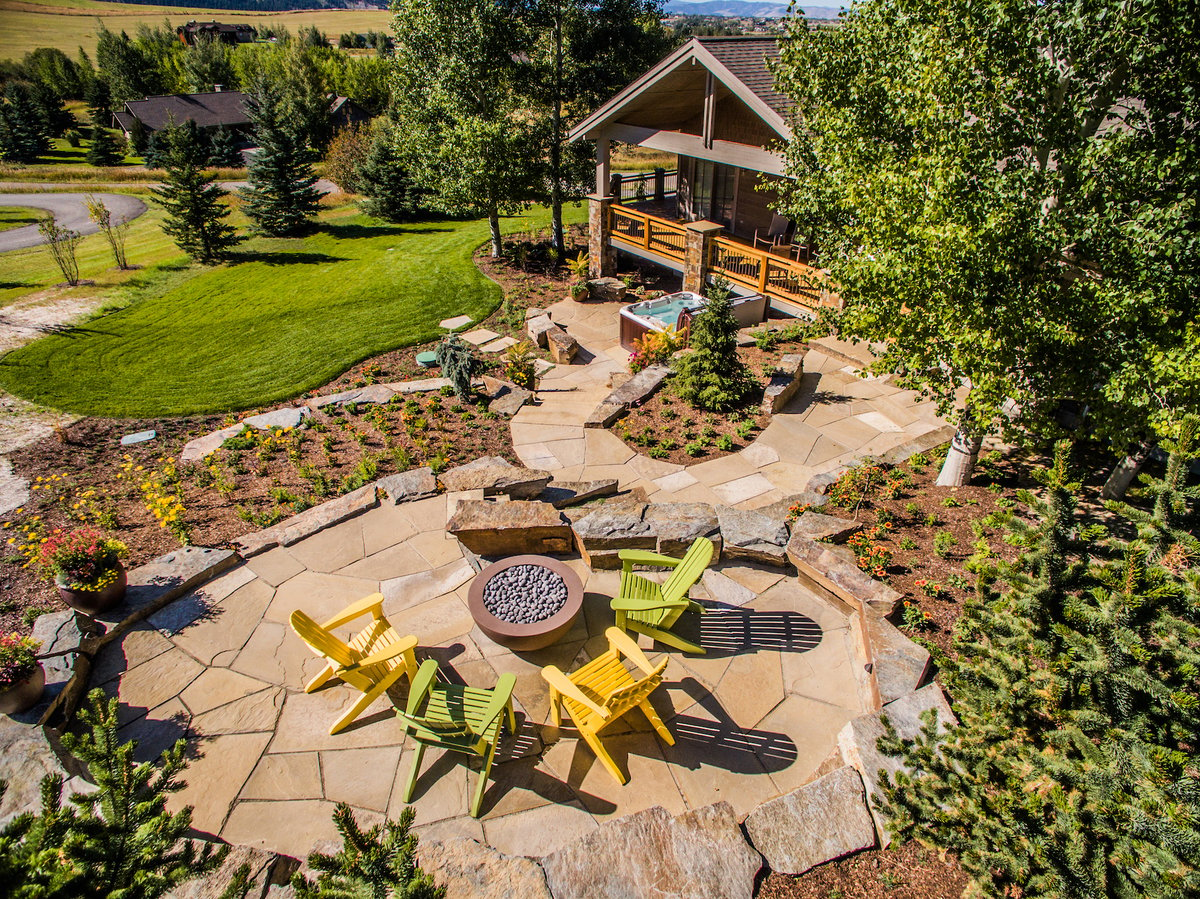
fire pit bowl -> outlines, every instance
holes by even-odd
[[[468,604],[474,620],[490,639],[517,652],[537,650],[553,644],[571,628],[582,608],[583,588],[578,576],[567,566],[558,560],[536,555],[522,555],[496,562],[483,569],[473,580],[468,593]]]

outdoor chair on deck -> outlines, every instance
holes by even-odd
[[[632,630],[647,635],[660,642],[687,652],[705,654],[705,649],[672,632],[672,628],[684,611],[690,610],[703,614],[703,607],[687,598],[689,590],[699,579],[714,555],[714,545],[708,538],[700,537],[695,540],[681,560],[649,551],[628,549],[619,551],[622,569],[618,596],[612,600],[611,607],[616,614],[616,626],[623,630]],[[672,574],[662,585],[634,572],[634,565],[674,568]]]
[[[770,227],[764,231],[756,229],[753,240],[753,244],[756,249],[765,249],[769,251],[782,247],[790,248],[790,240],[792,229],[792,222],[787,218],[774,213]]]
[[[516,679],[513,673],[501,674],[494,689],[484,689],[437,682],[438,664],[431,658],[423,663],[411,687],[405,711],[397,710],[397,715],[416,742],[415,756],[402,799],[411,802],[425,748],[430,745],[482,758],[483,764],[470,808],[471,817],[479,817],[483,797],[505,717],[512,733],[517,733],[512,694]]]
[[[552,665],[542,668],[542,675],[549,685],[553,724],[561,727],[562,708],[566,710],[582,737],[608,771],[623,785],[630,779],[617,765],[603,745],[598,733],[636,707],[642,711],[661,738],[669,745],[674,745],[674,738],[649,701],[649,696],[662,682],[669,659],[665,658],[656,666],[652,665],[644,653],[630,637],[616,627],[606,629],[609,650],[568,676]],[[621,657],[627,657],[644,675],[638,680],[626,669]]]
[[[411,680],[418,673],[414,651],[417,644],[416,636],[401,636],[382,613],[383,595],[375,593],[355,603],[323,624],[319,624],[301,610],[294,611],[289,618],[292,628],[316,653],[328,661],[327,666],[305,686],[305,692],[311,693],[335,677],[365,694],[331,726],[330,733],[335,735],[354,720],[404,674]],[[371,623],[347,643],[334,635],[333,630],[367,614],[373,615]]]

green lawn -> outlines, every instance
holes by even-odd
[[[41,221],[45,214],[40,210],[28,207],[6,206],[0,206],[0,231],[37,224]]]
[[[94,319],[69,332],[47,336],[0,359],[0,386],[21,397],[66,411],[114,417],[147,417],[243,409],[283,400],[322,385],[358,361],[389,350],[436,338],[439,320],[463,313],[481,320],[501,302],[500,289],[480,273],[470,257],[487,236],[486,222],[427,222],[394,227],[369,220],[348,207],[324,212],[320,231],[301,239],[256,239],[244,245],[239,263],[206,269],[167,263],[139,274],[128,307]],[[509,231],[548,224],[548,212],[540,210],[529,216],[505,220]],[[568,220],[583,221],[585,210],[568,207]]]

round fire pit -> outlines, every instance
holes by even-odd
[[[582,608],[583,588],[578,576],[567,566],[558,560],[536,555],[523,555],[496,562],[483,569],[474,579],[468,592],[468,604],[474,620],[489,638],[516,651],[531,651],[551,645],[570,629]]]

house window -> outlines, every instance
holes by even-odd
[[[695,162],[695,175],[692,209],[695,220],[704,219],[721,224],[728,230],[732,231],[737,167],[700,159]]]

